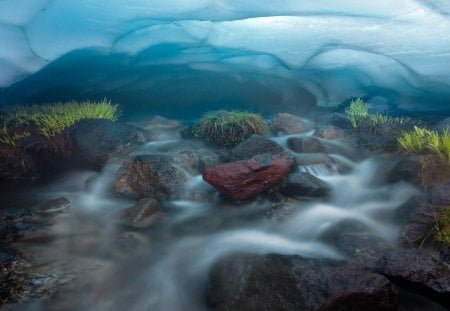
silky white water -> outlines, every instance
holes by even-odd
[[[328,182],[332,189],[328,198],[317,200],[287,200],[282,207],[273,208],[272,203],[263,198],[247,204],[237,205],[224,201],[213,188],[202,180],[200,175],[189,177],[184,190],[202,193],[210,199],[195,201],[191,199],[177,199],[161,202],[162,217],[150,229],[140,230],[123,227],[119,221],[119,213],[136,202],[113,194],[114,175],[122,160],[107,165],[100,174],[88,171],[71,174],[40,191],[42,200],[63,196],[71,199],[72,205],[69,211],[54,217],[48,229],[30,235],[17,244],[18,248],[40,262],[38,273],[70,275],[66,281],[61,280],[61,292],[51,302],[33,303],[19,307],[23,310],[59,310],[66,304],[77,310],[206,310],[204,295],[210,267],[219,257],[235,252],[294,254],[314,258],[346,259],[346,255],[338,248],[319,238],[323,233],[346,220],[357,222],[374,236],[389,243],[395,241],[399,230],[389,219],[379,215],[392,215],[396,208],[418,191],[406,183],[384,184],[385,159],[372,157],[356,162],[343,156],[331,155],[338,165],[344,163],[347,168],[344,172],[318,164],[299,166],[300,171],[308,172]],[[133,154],[156,152],[174,140],[169,140],[145,145]]]

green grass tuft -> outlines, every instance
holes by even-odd
[[[361,99],[352,100],[346,112],[353,127],[363,133],[368,133],[378,135],[398,135],[401,131],[412,127],[413,122],[410,118],[404,117],[390,117],[392,116],[376,113],[370,113],[369,105]]]
[[[403,149],[413,154],[432,156],[436,162],[440,162],[441,164],[450,165],[450,134],[446,129],[441,135],[438,132],[415,126],[413,131],[405,132],[398,138],[398,142]]]
[[[225,147],[232,147],[240,143],[253,134],[263,134],[266,124],[260,115],[248,112],[238,111],[219,110],[211,112],[205,114],[197,125],[193,129],[194,135],[207,143]]]

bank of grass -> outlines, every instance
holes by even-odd
[[[231,147],[235,146],[253,134],[263,134],[266,127],[266,123],[260,115],[248,112],[235,110],[219,110],[204,114],[200,121],[193,127],[193,135],[209,144],[225,147]]]
[[[50,140],[60,135],[68,128],[77,122],[83,119],[108,119],[114,121],[118,120],[119,114],[117,105],[112,105],[109,100],[105,99],[101,101],[84,101],[80,102],[74,101],[69,102],[27,106],[23,105],[9,107],[0,111],[0,118],[1,122],[0,131],[0,142],[15,149],[19,140],[32,135],[34,131],[46,139]]]
[[[394,117],[384,114],[370,112],[369,105],[361,99],[359,98],[351,101],[350,106],[346,109],[346,113],[353,127],[362,133],[380,135],[398,135],[401,131],[413,126],[413,120],[407,117]]]

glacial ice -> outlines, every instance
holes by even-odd
[[[450,98],[450,3],[445,0],[379,0],[371,2],[348,0],[253,0],[243,1],[221,0],[107,0],[33,0],[0,0],[0,73],[1,103],[34,102],[79,97],[109,97],[117,101],[142,105],[181,107],[210,104],[219,106],[225,103],[247,104],[265,110],[276,104],[293,111],[318,105],[333,106],[355,96],[384,102],[396,108],[414,110],[448,110]]]

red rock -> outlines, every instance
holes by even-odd
[[[208,168],[203,173],[203,179],[212,185],[221,192],[234,200],[241,201],[245,201],[253,198],[262,192],[280,183],[290,172],[294,164],[294,159],[282,155],[262,154],[254,157],[249,160],[244,160],[222,164]]]

